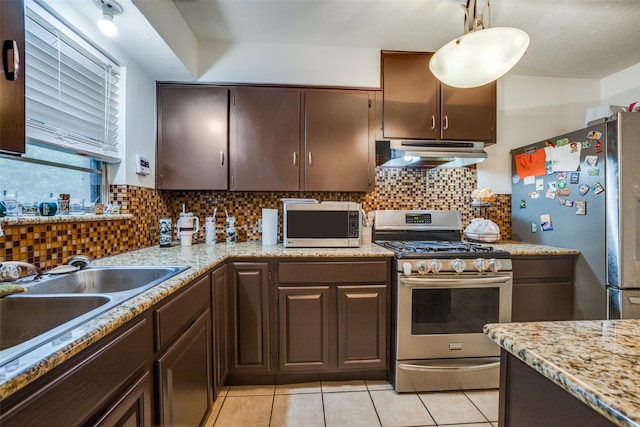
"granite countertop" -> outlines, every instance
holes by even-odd
[[[576,249],[563,248],[524,242],[505,240],[500,240],[495,242],[485,244],[494,248],[509,252],[512,256],[537,255],[579,255],[580,251]]]
[[[229,245],[220,243],[213,245],[198,244],[186,247],[174,246],[169,248],[151,247],[96,260],[92,265],[190,265],[189,269],[153,287],[84,323],[65,334],[26,353],[15,359],[0,366],[0,400],[9,396],[97,341],[189,283],[202,274],[231,258],[341,258],[393,257],[392,252],[374,244],[362,246],[358,248],[285,248],[281,245],[262,246],[260,242],[246,242]]]
[[[591,321],[542,322],[485,325],[484,332],[496,343],[513,355],[614,423],[621,426],[640,426],[640,366],[638,362],[640,358],[640,320],[597,320]]]

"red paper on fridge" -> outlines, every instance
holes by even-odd
[[[546,174],[546,157],[544,149],[538,149],[535,153],[529,154],[525,153],[516,155],[514,159],[517,175],[522,179],[528,176],[541,176]]]

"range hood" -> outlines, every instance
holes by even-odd
[[[384,167],[412,167],[447,168],[464,167],[484,161],[487,157],[483,142],[463,141],[404,140],[376,141],[376,165]]]

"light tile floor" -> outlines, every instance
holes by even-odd
[[[221,392],[205,427],[242,427],[246,426],[303,427],[411,426],[486,427],[496,427],[498,418],[498,391],[494,390],[412,393],[396,393],[387,381],[349,381],[345,382],[324,382],[271,386],[231,386]]]

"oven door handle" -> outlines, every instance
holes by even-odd
[[[474,365],[452,366],[425,365],[421,365],[400,363],[397,368],[401,369],[414,371],[431,372],[456,371],[462,370],[467,371],[490,369],[494,368],[499,367],[500,363],[499,361],[494,362],[486,363]]]
[[[400,279],[401,284],[403,284],[409,287],[432,286],[472,285],[493,284],[503,284],[507,283],[511,280],[511,276],[501,276],[497,277],[485,277],[475,278],[453,279],[427,278],[408,278],[404,277]]]

